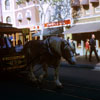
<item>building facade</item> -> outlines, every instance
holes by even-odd
[[[30,1],[32,0],[25,0],[27,1],[23,4],[18,3],[17,0],[2,0],[3,17],[3,22],[5,22],[13,24],[13,26],[20,28],[30,28],[31,32],[31,33],[35,33],[37,30],[41,30],[42,28],[41,24],[42,25],[43,24],[42,21],[45,20],[44,23],[44,28],[57,27],[61,27],[62,25],[60,24],[64,23],[64,27],[70,24],[71,24],[70,13],[71,15],[70,8],[70,0],[64,0],[63,3],[63,4],[66,4],[66,5],[64,5],[63,7],[63,11],[59,12],[59,10],[57,8],[57,6],[54,7],[55,9],[56,10],[52,9],[53,7],[47,10],[46,15],[43,20],[43,18],[41,18],[42,13],[40,9],[41,8],[39,4],[38,0]],[[59,17],[59,13],[62,13],[62,15],[61,15],[63,19],[62,19],[63,21],[62,22],[57,19]],[[44,13],[46,9],[46,5],[48,9],[48,4],[46,3],[44,3],[43,11]],[[52,17],[51,16],[55,17],[55,20],[51,21]],[[66,6],[67,5],[68,7],[68,10]],[[59,9],[59,5],[58,7]],[[63,18],[64,17],[66,18]]]
[[[85,52],[84,47],[85,49],[85,42],[88,37],[90,39],[92,34],[95,34],[97,40],[96,44],[97,42],[97,50],[100,46],[99,44],[100,38],[100,0],[72,0],[71,7],[72,7],[71,9],[72,11],[73,23],[72,27],[67,31],[63,34],[70,34],[71,38],[77,42],[77,45],[76,45],[78,49],[76,50],[79,50],[78,46],[79,47],[81,47],[80,50],[82,51],[81,54],[83,55]]]
[[[31,1],[32,0],[27,0],[25,3],[21,4],[17,3],[17,0],[2,0],[2,6],[3,22],[5,23],[9,23],[13,25],[14,27],[21,28],[30,28],[31,32],[33,32],[34,34],[35,30],[39,30],[40,26],[39,28],[40,21],[39,16],[39,9],[37,0]]]
[[[26,27],[32,28],[31,29],[31,30],[35,28],[36,25],[39,29],[40,20],[39,22],[39,9],[37,0],[33,2],[34,1],[27,0],[27,2],[23,4],[16,4],[16,0],[14,0],[14,3],[15,7],[14,5],[15,13],[15,18],[16,26],[19,27],[23,27],[21,28]]]
[[[0,22],[3,22],[2,10],[2,2],[1,1],[3,0],[0,0]]]
[[[79,2],[79,6],[76,6],[74,3],[72,7],[73,13],[74,14],[72,14],[74,22],[73,25],[82,25],[83,23],[83,26],[90,23],[90,25],[94,23],[95,24],[96,23],[100,23],[100,0],[79,0],[81,1],[77,0],[75,1]],[[93,31],[90,31],[91,34],[81,34],[82,38],[85,38],[83,40],[85,41],[86,38],[90,38],[90,35],[94,33],[97,35],[97,32],[95,31],[91,32]],[[76,36],[73,35],[74,39]],[[81,33],[85,33],[87,32],[83,32]]]
[[[15,23],[14,8],[14,4],[13,0],[1,0],[2,2],[2,10],[3,22],[6,23],[13,24],[13,26],[16,26]]]

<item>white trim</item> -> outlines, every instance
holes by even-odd
[[[37,6],[39,7],[39,4],[35,4],[27,6],[26,6],[22,8],[15,9],[15,11],[18,11],[26,9]]]
[[[72,24],[75,25],[79,25],[92,23],[99,23],[100,21],[91,21],[93,22],[88,22],[82,23]]]
[[[78,18],[79,20],[84,19],[91,18],[100,17],[100,15],[90,15],[88,16],[84,16],[80,18]]]

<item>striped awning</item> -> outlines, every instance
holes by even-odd
[[[73,0],[72,3],[72,7],[76,7],[80,6],[80,1],[78,0]]]
[[[98,0],[90,0],[91,3],[98,2],[100,1]]]
[[[82,5],[89,5],[89,0],[83,0],[79,3]]]

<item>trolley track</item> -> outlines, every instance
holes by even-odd
[[[44,82],[37,85],[28,81],[26,81],[28,82],[24,81],[26,85],[31,86],[34,90],[34,88],[39,90],[42,91],[48,92],[59,95],[68,96],[75,98],[78,98],[75,100],[79,99],[77,100],[100,100],[100,88],[99,88],[95,86],[90,85],[86,85],[83,83],[78,83],[70,82],[66,80],[67,81],[63,80],[65,81],[61,80],[64,82],[62,83],[64,87],[60,89],[58,87],[57,89],[53,81],[47,79],[47,80],[44,81]]]
[[[26,87],[30,87],[31,89],[35,91],[35,90],[40,91],[44,93],[48,93],[53,94],[58,96],[62,96],[75,98],[75,100],[100,100],[100,87],[91,85],[89,84],[87,85],[81,82],[80,83],[76,83],[70,80],[70,81],[64,79],[64,80],[61,81],[64,83],[62,83],[64,87],[60,89],[55,86],[54,82],[48,79],[44,80],[41,84],[40,82],[37,86],[35,83],[33,83],[26,78],[25,75],[17,73],[11,73],[11,77],[10,74],[7,79],[8,82],[8,80],[13,82],[15,79],[18,84],[19,82],[19,85],[25,85]],[[3,78],[5,82],[6,78],[5,79]]]
[[[76,84],[63,83],[64,87],[65,88],[61,89],[55,88],[55,85],[53,88],[54,83],[49,81],[48,80],[47,85],[43,86],[42,90],[49,91],[49,92],[53,92],[63,95],[71,96],[77,98],[79,98],[85,100],[99,100],[100,98],[100,94],[99,96],[100,92],[100,89],[89,87],[83,86],[85,85],[81,86],[83,85],[77,85],[79,84],[75,85]],[[46,86],[49,85],[51,86]]]
[[[47,92],[59,95],[66,96],[67,97],[68,96],[74,98],[75,98],[75,100],[78,100],[76,99],[80,100],[100,100],[100,89],[96,88],[93,88],[88,86],[84,86],[84,84],[77,84],[77,85],[73,83],[67,83],[69,82],[63,83],[64,87],[62,88],[58,88],[55,86],[53,81],[50,81],[46,80],[45,82],[40,85],[37,85],[37,87],[35,83],[35,86],[33,82],[33,85],[31,82],[31,84],[27,82],[25,82],[25,84],[33,88],[34,90],[34,88],[41,91],[46,92]]]

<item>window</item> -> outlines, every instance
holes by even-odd
[[[99,3],[95,3],[94,8],[95,8],[95,12],[98,13],[100,13],[100,1]]]
[[[90,15],[90,10],[89,5],[83,5],[83,9],[85,10],[86,15]]]
[[[100,12],[100,6],[99,6],[95,8],[95,12],[97,13]]]
[[[27,21],[28,19],[28,24],[30,24],[31,18],[31,11],[27,10],[26,15]]]
[[[11,17],[9,15],[6,19],[7,24],[8,23],[11,23]]]
[[[31,11],[27,10],[26,15],[27,20],[31,20]]]
[[[22,22],[22,17],[23,19],[22,14],[23,13],[18,13],[17,18],[18,21],[21,22]]]
[[[5,10],[10,10],[10,4],[9,0],[5,0]]]

